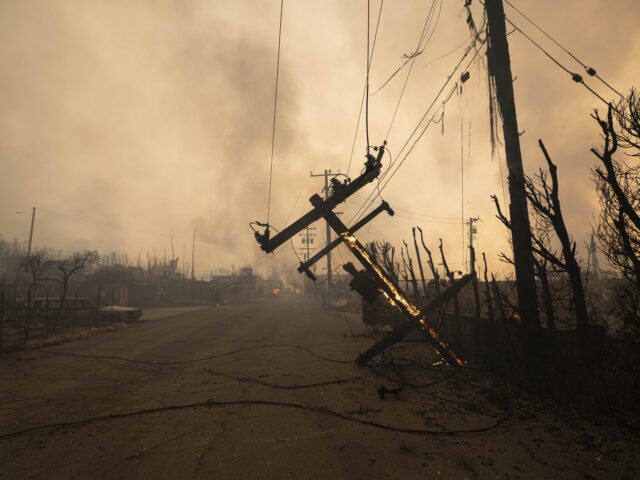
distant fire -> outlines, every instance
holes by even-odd
[[[272,289],[272,293],[274,296],[278,296],[280,293],[280,289],[278,288],[274,288]]]
[[[441,338],[436,330],[431,326],[429,322],[416,305],[406,298],[395,286],[385,273],[371,258],[368,252],[359,243],[355,237],[347,232],[341,234],[350,247],[357,251],[360,255],[376,273],[378,278],[382,280],[394,296],[390,296],[386,291],[380,289],[381,292],[391,305],[402,310],[401,305],[413,318],[419,322],[424,331],[426,330],[435,343],[439,346],[441,350],[447,352],[457,365],[461,366],[465,364],[448,346]]]

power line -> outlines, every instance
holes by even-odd
[[[267,228],[269,228],[270,214],[271,199],[272,185],[273,165],[276,127],[277,107],[279,76],[280,55],[281,49],[282,17],[283,19],[283,6],[284,0],[281,0],[278,39],[277,56],[276,73],[273,116],[272,139],[270,163],[269,178],[267,221]]]
[[[419,55],[423,52],[421,45],[424,38],[425,32],[430,21],[432,15],[436,0],[434,0],[431,5],[420,36],[418,44],[414,52],[410,54],[404,54],[405,61],[385,80],[383,84],[378,87],[371,95],[371,96],[375,95],[379,92],[399,73],[403,70],[405,66],[411,62]]]
[[[511,20],[507,17],[505,17],[506,22],[507,22],[531,43],[560,68],[570,75],[573,81],[581,85],[594,96],[607,105],[611,105],[613,104],[604,98],[586,83],[581,75],[572,71],[558,60],[541,45],[519,27]],[[616,112],[621,113],[615,106],[612,107]]]
[[[460,49],[464,46],[468,44],[468,39],[465,39],[465,40],[453,49],[444,54],[441,55],[427,62],[426,64],[422,66],[423,69],[430,65],[451,55]]]
[[[424,45],[425,46],[421,46],[429,26],[433,18],[434,8],[437,0],[433,0],[431,7],[415,52],[411,55],[411,59],[408,72],[399,97],[385,138],[388,140],[392,127],[394,123],[402,100],[410,77],[414,66],[417,55],[422,52],[429,42],[436,28],[440,18],[442,7],[442,3],[440,1],[438,15],[432,31]]]
[[[397,160],[400,157],[396,157],[398,164],[393,172],[384,178],[384,183],[379,189],[379,193],[385,189],[388,184],[402,166],[419,141],[424,135],[430,125],[440,123],[444,117],[444,107],[451,98],[457,90],[458,85],[457,81],[437,111],[433,115],[413,142],[411,146],[404,155],[401,160]],[[465,53],[461,62],[459,62],[454,71],[449,77],[421,120],[417,127],[402,148],[401,153],[410,142],[415,132],[434,105],[452,78],[464,59],[476,43],[475,38],[470,47]],[[466,71],[477,57],[480,52],[478,48],[464,69]],[[438,119],[436,117],[440,108],[443,110]],[[484,44],[486,39],[480,43]],[[392,166],[390,165],[388,172]]]
[[[429,120],[393,171],[391,171],[399,157],[399,154],[395,160],[390,163],[388,168],[380,178],[379,183],[383,180],[386,180],[382,187],[378,186],[377,193],[379,197],[383,189],[385,189],[389,182],[404,163],[417,144],[424,135],[431,124],[443,122],[444,114],[444,107],[456,91],[458,87],[457,81],[442,104]],[[477,40],[475,36],[470,44],[439,91],[412,132],[409,136],[400,150],[400,154],[405,150],[418,130],[423,123],[453,77],[476,44]],[[376,192],[375,190],[369,194],[365,201],[352,217],[352,222],[361,217],[373,202],[372,198]],[[467,70],[475,60],[480,52],[479,47],[473,56],[463,70]],[[443,110],[437,121],[436,116],[441,107]],[[486,43],[486,38],[480,42],[481,46]]]
[[[367,0],[367,41],[366,64],[367,67],[366,72],[366,82],[365,115],[366,146],[367,155],[369,152],[370,147],[369,132],[369,86],[370,64],[370,0]]]
[[[360,105],[359,112],[350,155],[349,162],[346,175],[349,176],[350,170],[355,149],[355,146],[359,129],[365,99],[368,95],[367,89],[368,87],[368,75],[372,59],[374,54],[378,32],[384,1],[382,0],[380,6],[377,22],[368,63],[368,69]]]
[[[456,73],[477,43],[477,37],[474,36],[471,42],[454,68],[417,124],[403,145],[395,160],[391,162],[387,169],[380,178],[379,182],[383,180],[390,174],[390,178],[386,181],[382,188],[378,187],[378,196],[388,183],[402,165],[417,143],[422,137],[428,128],[433,123],[438,123],[442,120],[444,113],[442,113],[439,120],[434,119],[438,109],[427,123],[417,137],[413,144],[405,154],[399,164],[393,172],[390,171],[402,153],[407,147],[422,125],[432,109],[447,87]],[[352,222],[361,216],[370,206],[373,202],[372,198],[377,191],[372,191],[365,201],[352,218]],[[457,89],[457,82],[448,95],[442,103],[442,109]],[[481,51],[478,47],[473,56],[466,66],[464,70],[468,69]],[[486,38],[480,41],[481,46],[486,43]]]
[[[615,93],[621,97],[625,97],[620,92],[607,82],[598,74],[594,68],[588,66],[573,53],[555,39],[521,10],[508,0],[504,1],[548,38],[556,45],[582,66],[589,75],[594,77],[601,81],[606,86]]]

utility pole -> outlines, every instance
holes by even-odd
[[[36,207],[32,207],[30,229],[28,243],[26,260],[25,265],[25,271],[28,271],[29,266],[29,262],[32,248],[32,242],[34,229],[35,219]],[[22,214],[26,214],[27,212],[19,211],[15,213]]]
[[[307,227],[304,229],[304,233],[300,233],[299,236],[302,237],[302,241],[303,245],[306,250],[304,254],[304,259],[306,263],[311,257],[309,251],[315,249],[311,245],[314,241],[316,227]],[[308,298],[311,294],[310,284],[311,280],[309,277],[305,277],[305,291]]]
[[[519,137],[509,50],[506,34],[505,16],[503,0],[484,0],[488,25],[488,63],[490,76],[494,78],[496,96],[503,123],[503,132],[507,164],[510,201],[509,209],[512,226],[512,238],[519,311],[523,325],[528,332],[532,332],[540,325],[535,278],[527,200],[524,187],[524,174]]]
[[[36,207],[32,207],[32,212],[30,228],[29,239],[28,244],[27,259],[29,259],[31,254],[32,247],[32,243],[34,228],[36,209]]]
[[[340,172],[334,173],[330,170],[325,169],[323,174],[315,174],[311,171],[310,177],[324,177],[324,197],[326,201],[330,195],[329,178],[333,178],[342,175]],[[332,280],[332,261],[331,252],[329,251],[326,256],[327,262],[327,302],[331,301],[333,289]],[[331,242],[331,228],[328,220],[326,223],[326,245],[328,246]]]
[[[176,278],[175,277],[176,266],[175,257],[174,245],[172,231],[170,231],[171,245],[171,250],[172,254],[171,258],[172,262],[172,279]]]
[[[468,230],[468,243],[470,251],[469,273],[476,273],[475,262],[475,257],[474,240],[477,233],[477,229],[475,225],[480,219],[479,217],[470,217],[466,223]]]
[[[481,311],[478,281],[476,273],[476,258],[474,244],[474,240],[477,230],[475,223],[481,218],[477,217],[470,217],[466,224],[468,226],[469,234],[469,247],[470,257],[469,271],[473,276],[472,282],[474,295],[475,315],[477,321],[479,321],[481,316]]]
[[[195,280],[195,272],[194,268],[195,264],[195,244],[196,230],[194,226],[193,238],[192,245],[192,252],[191,273],[191,281]]]

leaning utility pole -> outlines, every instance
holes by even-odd
[[[342,175],[340,172],[334,173],[330,170],[325,169],[323,174],[315,174],[311,171],[310,177],[324,177],[324,193],[325,201],[330,197],[329,177],[333,178]],[[327,264],[327,304],[331,301],[333,289],[332,282],[332,260],[330,251],[326,254]],[[331,228],[328,220],[326,223],[326,245],[329,246],[331,242]]]
[[[32,247],[32,243],[34,228],[35,219],[36,207],[32,207],[31,218],[30,229],[28,243],[26,260],[25,265],[25,271],[28,271],[30,262],[30,258]],[[15,213],[27,213],[19,211]]]
[[[524,173],[521,154],[509,50],[507,40],[503,0],[485,0],[485,4],[488,26],[488,48],[487,52],[489,73],[495,82],[495,91],[500,113],[503,120],[503,132],[507,164],[510,201],[509,211],[512,224],[512,234],[519,312],[525,329],[530,331],[540,326],[537,298],[527,201],[524,186]]]

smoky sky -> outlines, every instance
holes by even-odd
[[[171,234],[176,256],[182,256],[183,244],[190,258],[191,236],[196,229],[196,271],[202,276],[215,267],[231,267],[263,259],[247,224],[251,220],[266,220],[279,1],[29,1],[0,1],[0,91],[0,157],[2,161],[0,235],[25,240],[29,217],[14,213],[38,207],[34,244],[65,250],[84,248],[142,254],[171,255]],[[278,229],[308,209],[308,197],[322,188],[321,178],[309,178],[310,172],[347,170],[366,70],[367,1],[285,1],[272,190],[271,221]],[[494,268],[500,268],[496,254],[507,246],[504,232],[495,219],[490,194],[502,196],[501,157],[492,157],[489,143],[486,74],[481,59],[470,68],[471,78],[445,107],[444,125],[432,126],[382,194],[399,213],[392,219],[380,217],[361,233],[362,239],[409,240],[411,225],[421,225],[430,244],[442,237],[456,268],[462,267],[461,216],[481,216],[477,241]],[[595,161],[588,148],[598,143],[598,130],[589,114],[603,105],[515,32],[509,36],[525,167],[529,174],[544,163],[536,142],[542,137],[559,167],[562,200],[571,231],[580,245],[587,239],[598,210],[589,172]],[[633,0],[591,1],[513,0],[522,9],[622,92],[637,83],[640,36],[636,28],[640,5]],[[438,60],[470,37],[462,1],[443,0],[438,24],[425,50],[417,57],[388,140],[391,155],[398,151],[461,55],[462,48]],[[381,85],[414,49],[433,0],[385,1],[370,76],[372,91]],[[369,136],[373,145],[384,140],[405,79],[406,69],[369,101]],[[574,71],[581,68],[508,7],[506,13]],[[364,128],[359,129],[350,175],[358,175],[364,161]],[[372,190],[366,190],[341,208],[347,221]],[[289,245],[267,265],[285,266],[296,261]],[[371,0],[372,35],[380,2]],[[609,100],[612,92],[588,79]],[[482,13],[474,1],[474,17],[480,25]]]

